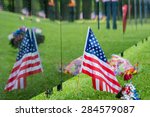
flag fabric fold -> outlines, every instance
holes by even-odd
[[[25,88],[26,84],[26,78],[31,75],[34,74],[38,73],[43,71],[40,58],[38,51],[36,40],[35,38],[36,38],[33,30],[29,29],[27,29],[26,33],[19,47],[19,51],[17,55],[16,61],[10,75],[5,88],[5,91],[11,91],[15,89],[21,89]]]
[[[121,88],[119,83],[116,78],[114,73],[111,67],[107,62],[107,59],[103,51],[94,34],[90,28],[88,30],[85,46],[83,57],[83,59],[81,68],[81,72],[90,76],[91,78],[92,76],[92,81],[94,89],[98,90],[105,91],[117,94],[120,90]]]

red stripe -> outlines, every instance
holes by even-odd
[[[20,75],[17,77],[18,79],[23,77],[27,77],[34,74],[38,73],[42,71],[41,69],[38,69],[33,71],[27,72],[25,73]]]
[[[25,58],[24,57],[20,65],[17,66],[13,68],[12,72],[10,73],[12,73],[18,70],[23,62],[29,61],[30,60],[34,60],[38,58],[38,54],[34,56],[29,56]]]
[[[33,64],[32,63],[21,67],[19,72],[18,73],[23,70],[27,69],[31,67],[34,67],[40,65],[40,62],[39,61]],[[11,77],[8,79],[8,83],[14,81],[16,78],[18,74],[17,74],[13,77]]]
[[[96,82],[95,78],[92,77],[92,81],[93,87],[96,91],[96,83],[94,82]]]
[[[108,87],[108,85],[106,85],[106,91],[109,92]]]
[[[102,78],[101,77],[100,84],[100,90],[103,91],[103,82],[104,82]],[[99,80],[99,79],[98,78],[98,80]]]
[[[14,86],[14,85],[11,86],[6,88],[5,90],[7,91],[11,91]]]
[[[97,60],[93,58],[86,55],[84,55],[84,58],[88,60],[97,64],[103,68],[101,69],[103,69],[108,72],[112,75],[115,76],[113,71],[102,64]]]
[[[101,82],[101,77],[94,74],[92,74],[86,70],[82,69],[82,73],[84,73],[94,78],[96,78],[100,80]],[[119,90],[116,89],[111,86],[110,87],[110,83],[109,85],[106,81],[106,83],[110,88],[111,89],[116,93],[120,92],[119,91]],[[115,83],[115,85],[116,85],[116,84]]]
[[[103,71],[102,71],[98,68],[89,64],[88,64],[84,62],[83,61],[83,65],[87,67],[92,70],[96,71],[100,73],[111,82],[115,84],[118,84],[118,82],[112,79],[106,75],[105,75]],[[106,72],[107,72],[107,71],[106,70]],[[120,85],[119,84],[119,86],[120,86]]]

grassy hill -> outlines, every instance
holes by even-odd
[[[122,30],[122,23],[118,21],[118,30],[105,30],[105,23],[101,23],[101,29],[97,31],[97,22],[93,21],[87,21],[85,20],[81,21],[77,21],[73,23],[65,22],[65,21],[61,23],[62,35],[60,35],[60,22],[56,21],[52,22],[47,19],[41,19],[41,22],[36,22],[36,17],[29,17],[22,21],[19,14],[15,14],[2,11],[0,11],[0,55],[0,99],[30,99],[35,96],[43,92],[48,88],[56,86],[60,81],[60,73],[58,73],[58,69],[60,65],[61,61],[60,54],[60,38],[62,38],[62,60],[63,64],[66,64],[72,60],[82,55],[86,36],[88,25],[92,28],[104,51],[108,59],[111,54],[116,54],[120,53],[148,36],[149,36],[149,30],[150,24],[138,25],[137,30],[133,23],[127,26],[127,30],[123,39]],[[37,27],[42,29],[43,33],[45,36],[45,43],[39,46],[39,50],[44,70],[44,72],[36,75],[31,76],[27,78],[27,88],[23,90],[17,90],[10,92],[4,93],[3,91],[14,63],[15,63],[16,55],[18,50],[13,48],[9,45],[8,36],[11,33],[21,26],[33,27]],[[64,75],[63,80],[65,81],[71,78]]]

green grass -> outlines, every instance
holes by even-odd
[[[116,100],[115,95],[110,93],[98,91],[95,91],[92,87],[92,85],[91,78],[87,76],[82,74],[83,75],[79,75],[79,77],[75,77],[67,81],[63,84],[63,91],[58,92],[56,89],[56,86],[54,89],[53,94],[48,97],[46,97],[45,93],[43,93],[31,99],[36,100],[46,99],[53,100],[83,100]],[[150,72],[150,60],[149,62],[150,54],[150,41],[148,41],[143,44],[139,42],[137,47],[134,46],[126,50],[123,57],[131,61],[132,64],[139,62],[139,70],[140,70],[138,74],[133,76],[132,80],[130,81],[133,83],[137,90],[142,100],[150,100],[150,84],[149,86],[150,81],[149,74],[150,76],[149,70]],[[123,81],[123,78],[121,77],[117,77],[122,86],[128,82]]]
[[[149,30],[150,24],[145,24],[142,26],[139,24],[137,30],[133,23],[127,26],[127,30],[123,39],[122,32],[122,27],[121,22],[118,22],[118,30],[111,30],[113,29],[107,30],[105,28],[105,23],[101,23],[101,30],[97,30],[97,22],[91,21],[77,21],[73,23],[65,22],[61,22],[62,31],[62,35],[60,36],[60,23],[57,21],[53,22],[46,19],[41,19],[41,22],[37,23],[35,20],[36,17],[29,18],[25,18],[25,21],[20,21],[20,14],[14,14],[2,11],[0,13],[0,57],[0,99],[30,99],[35,96],[43,92],[48,88],[56,86],[60,81],[60,75],[57,70],[60,65],[60,37],[62,38],[62,60],[63,64],[67,64],[72,60],[82,55],[86,36],[88,25],[92,28],[104,51],[108,59],[111,54],[117,54],[125,50],[141,40],[149,36]],[[24,25],[30,27],[37,27],[42,29],[44,34],[46,38],[45,43],[39,46],[39,50],[44,70],[44,72],[39,74],[28,77],[27,82],[27,88],[23,90],[17,90],[7,93],[3,93],[4,88],[9,76],[11,70],[16,59],[17,49],[13,49],[8,43],[9,43],[8,39],[8,35],[14,31],[19,27]],[[71,77],[63,76],[63,81],[67,80]],[[110,97],[106,98],[109,99]]]

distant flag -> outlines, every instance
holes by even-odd
[[[120,90],[121,88],[119,83],[116,78],[114,73],[111,67],[107,62],[107,59],[103,51],[94,34],[90,28],[88,30],[85,46],[83,57],[83,61],[81,69],[81,72],[88,75],[92,77],[92,80],[94,89],[98,90],[105,91],[117,94]]]
[[[126,29],[127,18],[128,8],[128,4],[127,6],[126,4],[122,6],[123,18],[123,33],[125,33]]]
[[[43,71],[41,63],[36,41],[34,31],[32,31],[29,29],[27,29],[24,39],[23,39],[19,48],[19,51],[16,59],[16,63],[15,63],[8,80],[5,89],[5,91],[11,91],[15,89],[21,89],[25,88],[26,80],[27,77],[33,74],[39,73],[39,72]]]

